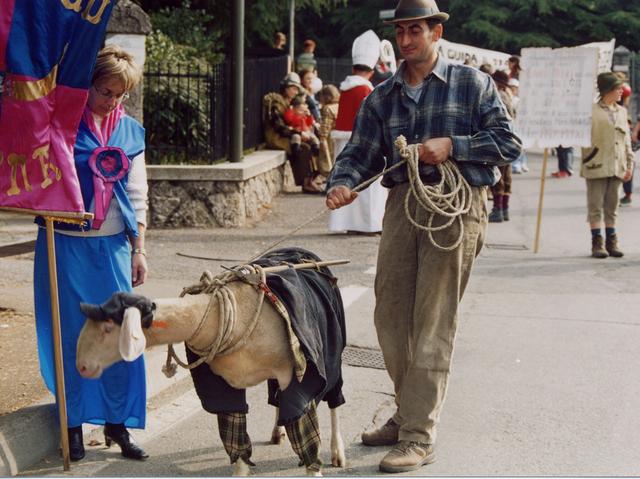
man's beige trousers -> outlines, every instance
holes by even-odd
[[[393,418],[401,426],[399,439],[434,444],[436,437],[436,429],[447,388],[457,324],[457,311],[475,259],[483,245],[487,223],[486,200],[486,187],[472,187],[472,204],[470,212],[463,216],[464,238],[459,248],[450,252],[442,251],[433,246],[426,232],[419,230],[410,224],[405,215],[404,202],[409,185],[405,183],[391,188],[387,201],[379,250],[375,283],[376,305],[374,317],[377,334],[388,372],[395,386],[397,412]],[[460,228],[455,222],[450,228],[434,234],[437,242],[443,245],[453,244]],[[421,224],[426,224],[426,213],[420,208],[416,219]],[[416,205],[412,198],[409,204],[412,215],[416,218]],[[433,224],[442,224],[441,218],[437,218]]]

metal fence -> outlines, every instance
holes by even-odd
[[[211,159],[223,155],[226,150],[223,123],[219,121],[220,115],[224,116],[224,106],[222,100],[225,96],[225,85],[223,81],[223,64],[205,68],[158,65],[150,65],[145,72],[144,97],[144,114],[147,150],[147,161],[152,164],[163,163],[208,163]]]
[[[352,66],[352,62],[350,58],[316,58],[317,64],[318,75],[322,80],[324,85],[329,84],[338,85],[343,81],[346,76],[351,74]]]
[[[264,130],[262,122],[262,99],[269,92],[278,91],[280,82],[287,72],[288,64],[286,55],[281,57],[246,59],[244,67],[244,134],[243,145],[245,149],[253,148],[264,142]]]
[[[147,161],[151,164],[208,164],[225,159],[228,153],[229,139],[229,127],[231,70],[229,62],[203,68],[156,65],[149,65],[145,72],[144,97],[144,117],[146,133]],[[263,142],[263,128],[261,119],[262,97],[268,92],[277,90],[280,81],[287,71],[287,57],[247,59],[245,63],[244,120],[243,144],[245,149],[255,148]]]

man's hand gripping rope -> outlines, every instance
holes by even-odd
[[[405,137],[401,135],[396,139],[395,144],[401,155],[407,162],[407,166],[410,188],[407,192],[404,204],[405,214],[410,223],[420,230],[426,231],[432,244],[437,248],[444,251],[452,251],[459,247],[464,237],[464,227],[461,216],[470,210],[472,193],[471,188],[454,162],[449,159],[438,162],[427,162],[434,165],[439,171],[441,178],[439,183],[434,185],[426,185],[422,183],[419,173],[419,165],[421,149],[425,146],[421,144],[408,145]],[[435,241],[432,233],[450,228],[456,220],[459,226],[459,232],[456,240],[452,245],[444,246]],[[409,200],[412,195],[420,207],[428,212],[427,225],[420,224],[412,217],[409,207]],[[433,220],[436,215],[448,218],[442,225],[433,226]]]

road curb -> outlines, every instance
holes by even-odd
[[[53,403],[47,403],[28,407],[0,417],[0,476],[15,476],[45,456],[53,452],[59,447],[58,420],[56,409]]]
[[[45,400],[40,404],[27,407],[0,417],[0,477],[15,476],[26,470],[44,458],[56,452],[60,448],[59,437],[59,421],[54,401]],[[188,371],[179,367],[176,375],[171,378],[166,378],[161,370],[166,358],[166,348],[158,347],[145,352],[147,391],[147,401],[165,391],[189,375]],[[85,425],[85,441],[98,426]],[[184,345],[176,345],[176,351],[181,357],[185,357]],[[62,471],[62,459],[59,464]]]

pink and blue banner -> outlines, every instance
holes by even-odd
[[[93,68],[115,0],[0,0],[0,207],[42,212],[84,212],[84,206],[74,165],[73,150],[79,123],[86,103]]]

